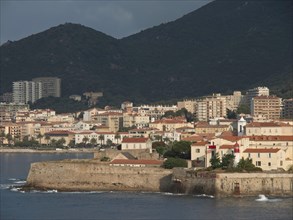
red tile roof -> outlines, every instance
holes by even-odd
[[[143,160],[145,159],[140,160],[136,160],[120,159],[115,159],[109,163],[112,164],[131,164],[136,165],[134,164],[139,165],[139,164],[143,165],[160,165],[164,162],[163,161],[157,160]]]
[[[146,138],[124,138],[122,141],[122,143],[144,143],[148,141],[150,139]]]
[[[62,135],[69,134],[67,135],[72,134],[76,134],[76,133],[71,131],[65,130],[54,130],[56,131],[51,131],[46,133],[46,134],[51,135],[55,134],[58,135]]]
[[[208,144],[208,142],[202,141],[200,142],[194,143],[190,146],[204,146]]]
[[[285,127],[290,126],[288,127],[292,126],[293,128],[293,126],[285,123],[271,122],[253,122],[248,124],[247,123],[246,127],[280,127],[284,126],[282,127],[287,126]]]
[[[248,148],[243,151],[245,153],[275,153],[279,151],[281,149],[277,148]]]
[[[218,148],[221,149],[234,149],[234,145],[222,145]]]
[[[249,136],[250,141],[293,141],[293,137],[292,135],[290,136]]]

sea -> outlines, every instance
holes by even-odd
[[[178,220],[193,219],[229,219],[262,219],[266,220],[273,219],[293,219],[293,197],[271,197],[267,195],[239,198],[225,198],[217,199],[210,195],[192,195],[165,193],[133,192],[96,191],[90,192],[59,192],[56,190],[24,192],[20,190],[20,186],[25,183],[31,163],[41,161],[69,159],[80,159],[91,158],[94,156],[89,153],[0,153],[1,168],[0,181],[0,220],[18,220],[22,219],[27,220],[62,220],[66,219],[70,220],[119,219],[125,220],[132,219],[157,219],[170,220],[174,219]]]

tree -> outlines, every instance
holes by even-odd
[[[191,143],[187,141],[181,141],[177,142],[178,141],[174,142],[172,146],[172,150],[176,155],[177,157],[185,159],[190,159],[191,157]]]
[[[116,133],[114,138],[116,139],[116,143],[118,144],[118,139],[121,139],[121,135],[120,137],[119,133]]]
[[[105,138],[104,135],[100,134],[102,135],[99,135],[99,139],[101,142],[101,146],[102,144],[103,143]]]
[[[107,139],[106,144],[107,146],[111,146],[112,145],[112,141],[109,139]]]
[[[237,114],[242,114],[240,113],[246,114],[250,114],[250,110],[248,105],[245,105],[244,104],[240,105],[237,109]]]
[[[213,169],[220,168],[221,167],[221,163],[218,153],[216,153],[210,160],[211,166]]]
[[[237,113],[234,111],[229,110],[231,109],[227,109],[227,118],[230,119],[236,119],[237,117]]]
[[[70,140],[69,144],[67,145],[71,148],[75,146],[75,141],[74,140]]]
[[[234,165],[234,163],[235,155],[231,154],[225,154],[222,158],[221,167],[224,169],[228,169],[233,167]]]
[[[3,130],[0,134],[1,145],[3,145],[4,140],[6,136],[5,132]]]
[[[163,167],[167,169],[171,169],[175,167],[187,167],[187,163],[186,160],[179,158],[168,158],[165,162],[164,160]]]
[[[97,143],[97,140],[95,138],[91,138],[90,142],[93,148]]]
[[[251,171],[261,171],[262,169],[258,167],[257,167],[252,163],[252,159],[248,158],[244,159],[243,156],[239,161],[237,165],[237,169],[238,168],[242,170]]]
[[[85,136],[84,138],[83,136],[82,142],[84,143],[84,147],[86,144],[89,140],[89,138]]]
[[[41,145],[41,140],[43,136],[42,134],[41,136],[40,132],[37,136],[38,140],[39,138],[39,142]]]
[[[47,143],[47,146],[50,140],[50,136],[46,134],[45,135],[45,139]]]
[[[11,145],[11,140],[12,142],[13,138],[12,136],[9,132],[6,136],[7,141],[9,146]]]

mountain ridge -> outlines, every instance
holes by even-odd
[[[179,99],[187,97],[195,97],[215,92],[229,93],[236,89],[243,90],[259,85],[272,86],[278,95],[292,96],[292,87],[289,82],[292,78],[292,24],[291,1],[235,1],[231,2],[216,0],[176,20],[147,29],[125,38],[117,39],[96,30],[77,24],[68,23],[54,27],[42,32],[0,47],[1,57],[1,92],[11,91],[11,82],[19,80],[29,80],[34,77],[45,76],[59,76],[62,80],[62,95],[67,96],[73,94],[81,94],[86,91],[103,91],[105,96],[102,101],[109,104],[118,104],[125,100],[132,100],[138,103],[146,103],[164,100]]]

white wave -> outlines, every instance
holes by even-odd
[[[200,195],[194,195],[197,197],[201,197],[214,198],[214,196],[212,195],[202,194],[198,194]]]
[[[25,184],[27,182],[25,181],[15,181],[14,184]]]
[[[20,191],[21,188],[12,187],[11,189],[10,187],[10,191],[16,192]]]
[[[12,181],[16,181],[20,179],[15,178],[10,178],[7,180]]]
[[[11,185],[9,184],[0,184],[0,189],[9,189]]]
[[[259,198],[254,201],[267,202],[278,202],[283,200],[281,199],[270,199],[264,195],[263,194],[259,195]]]
[[[165,193],[161,193],[164,195],[171,196],[183,196],[187,194],[177,193],[163,192]]]

